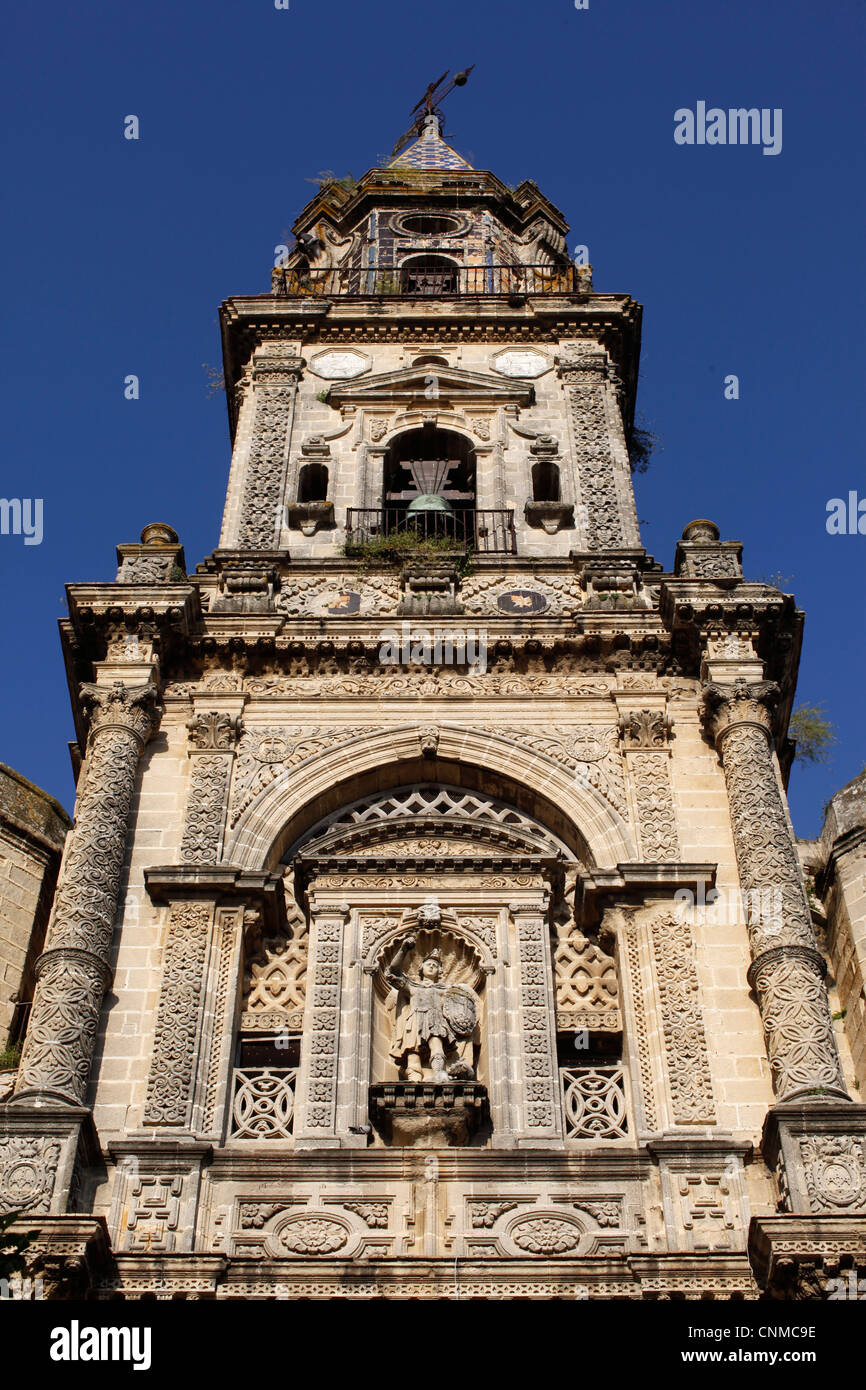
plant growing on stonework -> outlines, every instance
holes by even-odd
[[[641,474],[647,472],[653,453],[662,449],[660,438],[642,419],[640,423],[633,422],[626,439],[628,454],[632,474]]]
[[[225,391],[225,381],[222,369],[203,362],[202,366],[206,373],[208,379],[206,387],[206,390],[209,397]]]
[[[0,1071],[18,1068],[20,1062],[21,1048],[21,1044],[11,1044],[0,1050]]]
[[[325,388],[327,389],[322,390],[317,393],[316,398],[319,402],[327,403],[329,395],[329,388]]]
[[[457,569],[464,573],[468,565],[468,555],[447,537],[421,537],[410,530],[395,533],[375,535],[364,541],[356,542],[347,541],[344,547],[346,557],[360,559],[363,568],[378,566],[398,566],[407,561],[415,560],[454,558]]]
[[[790,721],[788,733],[790,738],[796,742],[795,758],[803,763],[825,764],[829,760],[831,747],[838,742],[833,724],[826,716],[825,708],[819,704],[803,703],[793,710]]]

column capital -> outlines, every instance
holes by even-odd
[[[772,739],[772,715],[781,693],[777,684],[769,681],[750,682],[742,677],[730,683],[708,682],[703,689],[705,713],[708,726],[718,746],[729,730],[735,726],[752,725],[761,728],[766,734],[768,739]]]
[[[98,734],[110,729],[120,729],[133,735],[143,747],[155,731],[159,721],[158,691],[156,685],[151,682],[134,686],[126,685],[121,679],[104,686],[86,682],[80,686],[81,705],[88,723],[88,739],[91,744]]]
[[[195,751],[207,750],[211,751],[232,752],[243,728],[240,716],[214,709],[205,711],[197,711],[187,722],[190,750]]]

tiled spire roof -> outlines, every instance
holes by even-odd
[[[408,166],[420,170],[464,170],[473,169],[470,164],[442,139],[439,122],[435,115],[430,115],[425,118],[424,128],[420,137],[392,160],[389,167],[396,168]]]

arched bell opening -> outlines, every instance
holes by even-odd
[[[404,294],[434,296],[454,294],[457,292],[459,267],[456,262],[443,255],[416,255],[404,261],[401,268],[402,290]]]
[[[473,519],[476,506],[476,457],[470,440],[456,432],[440,429],[431,423],[400,435],[392,442],[385,455],[383,466],[383,497],[386,532],[414,532],[424,539],[445,539],[460,544],[469,542],[474,534]],[[435,376],[431,376],[432,387],[435,391]]]

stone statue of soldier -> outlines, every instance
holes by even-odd
[[[416,946],[416,937],[407,936],[383,974],[397,994],[397,1017],[389,1055],[400,1065],[406,1080],[416,1082],[430,1079],[435,1083],[474,1079],[473,1058],[473,1037],[477,1022],[477,996],[470,986],[464,984],[448,985],[441,981],[442,968],[441,951],[435,947],[421,962],[418,979],[403,973],[404,960]],[[430,1076],[425,1078],[424,1063],[425,1056],[429,1061]]]

